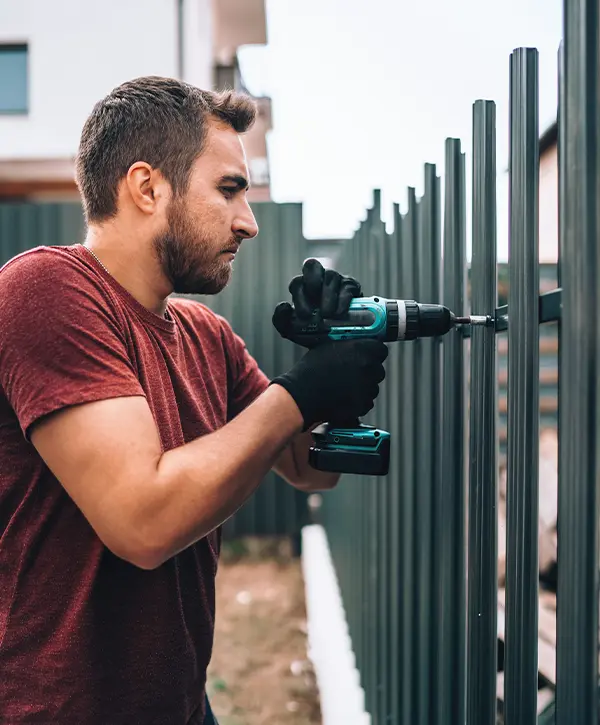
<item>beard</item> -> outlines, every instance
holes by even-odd
[[[219,293],[228,284],[232,272],[230,263],[223,256],[220,251],[214,252],[220,246],[210,234],[198,228],[193,222],[183,200],[174,198],[169,205],[167,216],[167,229],[153,240],[153,245],[164,273],[171,283],[175,294],[213,295]],[[236,243],[238,238],[233,235],[221,249]]]

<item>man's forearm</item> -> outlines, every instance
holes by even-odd
[[[302,417],[294,401],[282,387],[274,384],[233,420],[221,429],[164,454],[159,461],[155,495],[139,520],[155,528],[154,539],[157,543],[157,551],[152,557],[157,565],[190,545],[213,530],[238,510],[254,491],[284,449],[302,428]],[[147,539],[152,540],[153,532],[148,532]]]

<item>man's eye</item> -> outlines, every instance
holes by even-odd
[[[236,193],[237,189],[237,187],[221,187],[222,192],[226,197],[230,198]]]

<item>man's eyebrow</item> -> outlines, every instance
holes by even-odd
[[[250,187],[249,182],[243,175],[225,175],[220,178],[218,182],[219,186],[223,184],[234,184],[238,190],[247,189]]]

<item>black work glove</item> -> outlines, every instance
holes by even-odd
[[[373,408],[375,400],[379,393],[379,384],[386,378],[383,365],[389,350],[383,342],[368,339],[328,341],[311,349],[286,373],[275,378],[271,383],[283,386],[295,401],[304,419],[304,432],[316,424],[334,419],[350,421],[365,415]]]
[[[362,296],[361,284],[352,277],[344,276],[332,269],[325,269],[317,259],[307,259],[303,265],[302,274],[294,277],[289,284],[289,289],[297,316],[303,319],[309,319],[314,310],[318,310],[323,318],[343,318],[348,311],[353,298]],[[273,324],[281,336],[285,338],[290,338],[290,324],[294,310],[289,302],[280,302],[275,309],[272,320]]]

